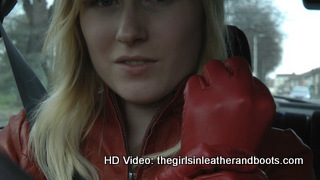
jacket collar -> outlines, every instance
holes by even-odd
[[[176,88],[167,96],[168,100],[163,106],[161,106],[150,122],[146,132],[145,133],[138,156],[142,156],[148,154],[150,154],[168,149],[170,146],[174,146],[180,139],[181,119],[184,102],[183,94],[187,80],[187,78],[180,82]],[[105,90],[107,102],[106,107],[108,109],[112,109],[112,111],[107,111],[109,112],[106,118],[113,117],[118,117],[115,119],[121,128],[122,133],[126,149],[127,154],[129,155],[129,151],[127,139],[127,123],[124,117],[122,109],[120,103],[120,97],[114,92],[105,84]],[[177,136],[175,141],[171,143],[167,143],[168,147],[164,146],[155,140],[149,140],[152,139],[161,139],[161,136],[165,136],[164,139],[167,140],[169,134],[174,132],[167,132],[173,130]],[[160,145],[164,148],[159,149]],[[167,128],[173,126],[175,128]]]

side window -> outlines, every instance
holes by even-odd
[[[19,1],[9,15],[4,19],[3,26],[9,37],[13,43],[19,50],[45,87],[48,85],[48,73],[50,70],[50,65],[49,60],[45,59],[42,53],[42,49],[45,35],[49,25],[52,8],[52,2],[27,0],[25,1]],[[10,116],[16,114],[23,108],[18,91],[7,55],[2,39],[1,38],[0,49],[0,128],[7,124]]]
[[[320,70],[319,55],[318,51],[320,39],[320,24],[317,22],[320,17],[320,11],[310,11],[303,6],[303,1],[277,0],[262,0],[258,1],[254,0],[226,0],[227,4],[226,8],[227,12],[227,23],[238,26],[247,36],[250,47],[252,60],[253,74],[265,83],[269,88],[272,94],[279,98],[306,101],[320,104],[320,84],[318,80],[320,76]],[[297,87],[302,87],[308,90],[297,92],[293,90]]]

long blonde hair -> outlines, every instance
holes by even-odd
[[[84,179],[98,179],[99,177],[96,169],[81,153],[80,145],[82,141],[87,134],[83,134],[83,130],[88,124],[88,120],[93,116],[94,120],[102,112],[105,104],[105,98],[103,93],[98,93],[103,83],[95,71],[91,63],[87,48],[80,28],[78,15],[83,2],[82,0],[56,0],[55,9],[52,20],[45,43],[45,53],[49,54],[51,49],[54,56],[53,71],[53,80],[52,89],[47,97],[39,107],[37,113],[33,116],[36,120],[29,137],[29,152],[43,172],[47,179],[71,179],[76,171]],[[226,54],[224,41],[224,5],[223,0],[202,0],[206,19],[205,30],[205,35],[202,55],[199,62],[199,71],[208,59],[224,59]]]

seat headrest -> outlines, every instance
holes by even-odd
[[[232,57],[233,56],[241,56],[247,59],[247,60],[252,70],[251,56],[249,44],[246,36],[243,31],[236,27],[237,26],[227,25],[226,30],[226,38],[225,36],[226,41],[227,53],[228,58]]]

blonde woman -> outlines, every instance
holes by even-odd
[[[224,5],[222,0],[57,0],[52,22],[46,41],[46,53],[54,55],[53,89],[50,94],[43,102],[34,116],[36,122],[30,130],[24,110],[12,117],[9,123],[0,134],[0,149],[25,171],[36,179],[51,179],[55,180],[74,179],[203,179],[278,179],[282,177],[293,179],[298,177],[313,178],[310,150],[301,143],[291,131],[283,132],[269,128],[275,109],[273,99],[265,86],[252,76],[249,68],[244,59],[237,57],[224,61],[226,54],[224,36]],[[248,158],[254,155],[260,157],[305,157],[303,166],[242,165],[220,165],[212,163],[178,163],[177,166],[167,165],[171,163],[158,161],[156,157],[163,157],[165,161],[171,158],[187,157],[194,158],[198,157],[213,158],[221,156],[227,158]],[[138,162],[130,161],[130,156],[140,158]],[[203,70],[202,76],[195,75]]]

